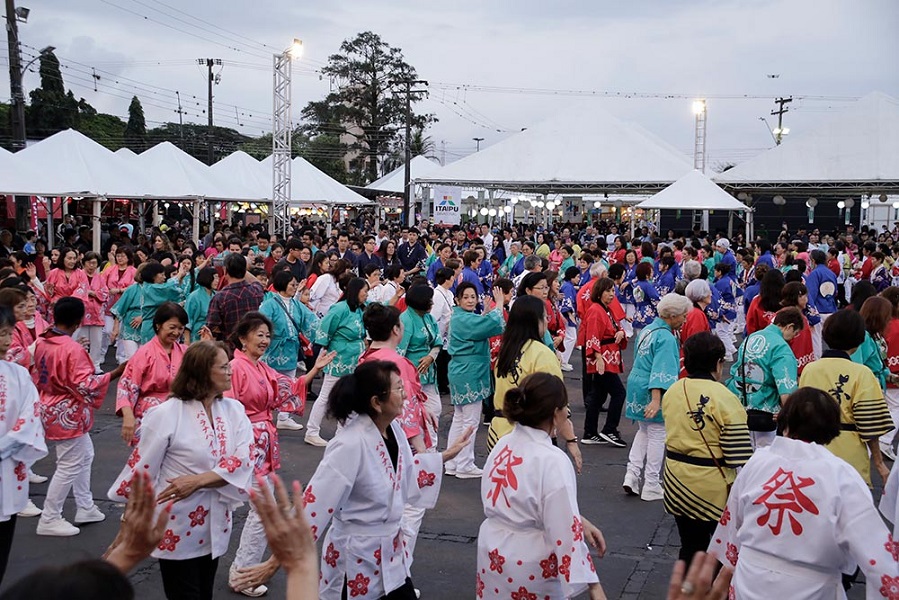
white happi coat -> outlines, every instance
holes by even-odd
[[[210,555],[215,559],[227,551],[233,526],[231,512],[248,500],[248,493],[252,486],[254,441],[251,424],[241,403],[231,398],[220,398],[212,404],[213,423],[209,419],[202,403],[197,400],[185,401],[171,397],[167,402],[147,410],[142,421],[142,434],[125,467],[109,490],[108,497],[115,502],[127,500],[133,475],[137,471],[148,473],[155,490],[161,492],[172,478],[213,471],[228,483],[221,487],[199,489],[190,496],[175,503],[163,539],[151,556],[172,560],[181,560]]]
[[[38,393],[28,371],[19,365],[3,360],[0,364],[0,522],[6,522],[26,506],[29,494],[28,467],[48,453],[40,417],[40,406]]]
[[[321,600],[340,599],[346,577],[349,597],[358,599],[379,598],[402,586],[409,573],[407,554],[401,532],[401,521],[406,504],[421,508],[433,508],[437,501],[442,479],[442,456],[438,453],[417,454],[414,458],[400,424],[395,420],[390,425],[399,447],[397,466],[394,470],[385,442],[374,422],[368,416],[353,414],[328,445],[323,458],[305,491],[305,511],[316,541],[327,524],[333,521],[322,546],[320,593]]]
[[[516,424],[511,432],[500,439],[486,460],[481,485],[481,495],[486,518],[479,530],[476,593],[478,598],[570,598],[585,590],[589,584],[598,582],[598,577],[584,538],[584,530],[578,507],[575,473],[570,461],[563,451],[553,445],[548,434],[541,430]]]
[[[770,447],[758,449],[737,477],[709,548],[723,563],[735,566],[730,597],[739,600],[769,600],[773,598],[788,598],[792,600],[814,600],[846,597],[841,584],[841,573],[853,573],[858,565],[865,574],[868,599],[881,598],[898,599],[899,592],[899,541],[895,541],[875,509],[868,487],[854,468],[822,446],[778,436]]]

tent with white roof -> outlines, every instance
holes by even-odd
[[[208,200],[241,201],[249,201],[258,200],[265,197],[234,178],[223,179],[215,176],[206,165],[169,142],[162,142],[141,153],[134,159],[148,175],[159,182],[153,192],[147,192],[147,196],[174,198],[204,198]]]
[[[402,194],[405,188],[405,164],[401,166],[366,186],[367,189]],[[440,164],[424,156],[420,155],[412,158],[410,162],[410,168],[411,180],[436,176],[439,171],[443,168]]]
[[[370,205],[370,201],[329,176],[301,157],[295,157],[291,162],[291,204],[312,204],[348,206],[353,205]],[[260,163],[263,169],[271,177],[273,157],[269,156]],[[273,186],[269,182],[269,191]]]
[[[268,199],[272,194],[272,174],[270,168],[267,172],[263,165],[257,160],[243,151],[235,151],[207,168],[215,179],[221,181],[236,181],[249,190],[255,197]]]
[[[693,170],[660,192],[648,199],[636,205],[635,208],[647,209],[694,210],[724,210],[747,211],[752,210],[741,202],[723,190],[703,173],[697,170]]]

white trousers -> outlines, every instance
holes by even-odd
[[[830,317],[832,313],[820,314],[821,319],[820,323],[812,327],[812,340],[813,350],[816,360],[821,358],[823,354],[823,348],[822,337],[824,322]]]
[[[79,509],[89,509],[94,506],[94,502],[91,490],[91,469],[94,456],[94,447],[89,434],[85,434],[76,438],[56,442],[57,463],[56,469],[49,483],[43,510],[42,520],[47,521],[61,518],[64,504],[70,489],[73,489],[76,505]]]
[[[121,364],[129,360],[136,352],[139,346],[138,342],[129,340],[119,339],[116,342],[116,359],[118,364]]]
[[[733,330],[735,335],[742,334],[745,330],[746,323],[745,320],[745,314],[742,307],[742,299],[737,308],[737,317],[735,321],[732,325]]]
[[[562,364],[570,364],[570,358],[574,349],[577,337],[577,327],[566,325],[564,339],[564,349],[562,353]]]
[[[253,504],[249,502],[249,511],[241,534],[239,546],[236,552],[231,568],[237,569],[247,567],[261,562],[267,546],[267,540],[264,529],[258,514]],[[260,494],[261,490],[254,476],[253,491]],[[273,490],[270,476],[263,477],[269,485],[269,489]]]
[[[892,418],[894,426],[899,427],[899,389],[895,388],[887,388],[884,393],[884,398]],[[880,444],[892,447],[897,431],[898,430],[894,429],[880,437]]]
[[[634,317],[635,313],[635,305],[631,304],[623,304],[624,309],[625,311],[626,319],[621,321],[621,325],[626,334],[626,338],[630,338],[634,335],[634,330],[632,325],[632,321]]]
[[[726,356],[734,357],[737,351],[734,341],[735,340],[733,328],[733,323],[723,322],[718,322],[715,326],[715,333],[725,346]]]
[[[113,329],[115,321],[114,317],[110,315],[104,315],[104,324],[102,332],[100,351],[102,358],[104,361],[110,344],[111,333]]]
[[[428,384],[421,387],[427,398],[425,402],[425,408],[427,412],[437,423],[436,429],[429,418],[427,421],[427,427],[431,440],[431,444],[428,449],[436,449],[438,444],[439,426],[439,421],[442,414],[442,406],[441,399],[436,384]]]
[[[89,354],[91,359],[95,366],[95,370],[99,370],[103,362],[104,356],[102,353],[102,342],[104,326],[81,326],[72,337],[77,340],[83,337],[89,338]]]
[[[627,468],[628,473],[638,478],[643,477],[645,486],[656,488],[661,487],[661,471],[665,450],[665,428],[663,423],[658,423],[638,421],[638,429],[634,437],[629,454]]]
[[[327,411],[327,404],[330,393],[339,378],[332,375],[325,374],[323,380],[322,385],[317,398],[314,403],[307,422],[306,429],[306,436],[320,436],[321,423],[325,416]]]
[[[452,446],[463,434],[469,427],[473,427],[473,432],[468,442],[454,459],[444,464],[447,471],[464,472],[473,470],[477,468],[474,461],[474,452],[475,440],[481,417],[482,401],[463,405],[454,405],[454,414],[448,437],[447,447]]]
[[[750,437],[753,449],[763,448],[771,445],[776,437],[776,431],[766,432],[754,431],[750,431]]]

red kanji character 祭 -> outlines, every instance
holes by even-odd
[[[753,501],[753,505],[762,505],[768,510],[756,520],[759,526],[768,525],[775,536],[780,535],[785,513],[789,521],[792,532],[796,535],[802,535],[803,527],[794,515],[806,512],[815,515],[819,514],[818,507],[802,492],[803,488],[809,487],[815,484],[813,479],[794,475],[792,471],[785,471],[780,467],[777,472],[762,486],[765,492]],[[773,514],[774,523],[769,523],[772,519]]]
[[[523,458],[514,456],[508,446],[505,446],[495,459],[489,475],[490,480],[495,486],[493,490],[488,493],[487,498],[495,505],[501,494],[509,508],[511,505],[506,495],[505,488],[509,487],[514,490],[518,490],[518,480],[513,468],[523,463]]]

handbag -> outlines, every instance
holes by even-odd
[[[308,341],[302,333],[301,329],[288,310],[284,302],[279,297],[276,302],[282,309],[295,328],[300,342],[297,359],[298,362],[304,362],[306,357],[306,350],[305,346]]]
[[[728,482],[727,477],[719,461],[718,457],[716,457],[704,435],[702,428],[697,430],[714,464],[725,483],[727,494],[729,496],[732,486],[732,482]],[[691,404],[686,392],[686,379],[682,379],[683,393],[688,410],[688,414],[693,413]]]
[[[746,344],[749,336],[747,336],[741,345],[741,357],[740,372],[742,383],[740,387],[743,404],[746,408],[747,416],[747,428],[749,431],[762,432],[769,432],[777,430],[777,426],[772,414],[766,411],[748,408],[748,400],[746,394],[746,375],[745,368],[746,356],[745,358]]]

